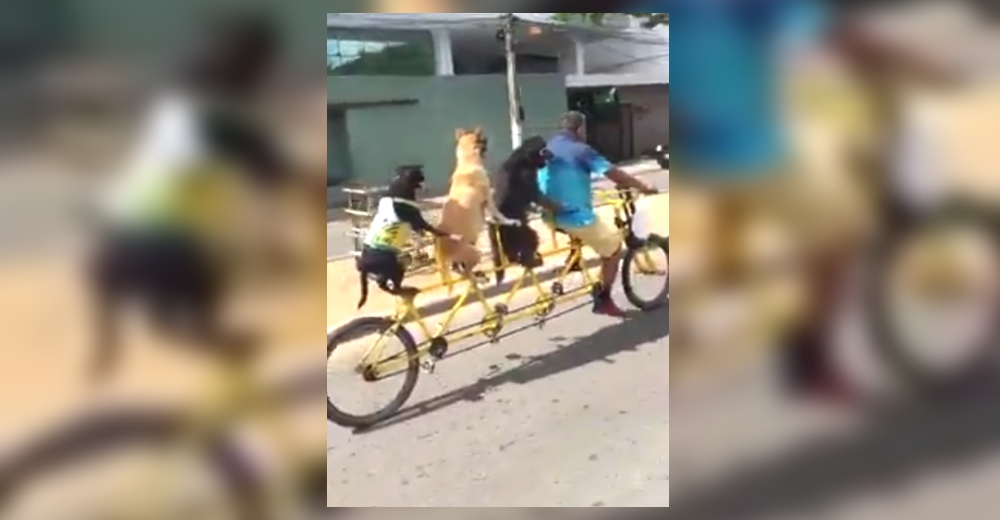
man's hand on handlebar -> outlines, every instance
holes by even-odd
[[[655,195],[661,192],[655,187],[647,185],[636,180],[635,185],[617,185],[616,188],[621,191],[633,191],[643,195]]]
[[[648,185],[634,176],[618,168],[613,168],[605,173],[605,177],[614,183],[620,189],[631,189],[643,194],[655,194],[659,192],[656,189]]]

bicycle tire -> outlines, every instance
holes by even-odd
[[[408,360],[407,366],[402,387],[393,400],[384,407],[373,413],[365,415],[356,415],[345,412],[333,404],[328,392],[327,399],[327,417],[329,421],[340,426],[359,429],[372,426],[390,417],[400,409],[413,392],[418,378],[420,369],[417,345],[411,334],[404,327],[399,327],[394,334],[403,344]],[[364,317],[353,321],[329,333],[327,339],[327,355],[329,359],[339,343],[365,332],[383,333],[392,327],[394,322],[386,317]]]
[[[928,396],[945,392],[973,381],[978,381],[995,368],[988,362],[996,353],[996,338],[1000,331],[1000,321],[996,321],[994,327],[975,344],[975,354],[965,363],[946,378],[925,366],[913,356],[902,331],[892,317],[891,292],[884,283],[892,278],[892,272],[897,256],[908,239],[939,226],[963,225],[984,228],[990,237],[991,247],[1000,253],[1000,221],[996,212],[970,204],[952,204],[932,213],[900,222],[886,230],[873,247],[868,258],[865,304],[868,310],[867,327],[871,335],[874,351],[891,375],[913,393]],[[1000,316],[1000,309],[995,313]]]
[[[189,424],[182,414],[163,411],[136,410],[115,410],[76,421],[37,441],[0,465],[0,516],[21,490],[36,480],[85,459],[122,448],[138,445],[161,446],[181,441],[189,430]],[[233,509],[240,520],[268,520],[262,500],[264,488],[261,478],[253,472],[242,453],[227,438],[220,438],[206,446],[205,460],[213,473],[221,479]]]
[[[627,249],[622,260],[621,275],[622,286],[627,300],[634,306],[643,311],[650,311],[661,307],[669,301],[669,238],[652,235],[641,244]],[[636,253],[651,246],[660,249],[666,254],[668,269],[667,279],[657,296],[649,301],[642,299],[635,291],[630,268],[635,260]]]

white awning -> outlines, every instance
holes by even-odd
[[[483,28],[498,28],[501,18],[507,13],[327,13],[327,26],[331,28],[402,29]],[[611,39],[618,39],[642,43],[661,43],[662,38],[645,30],[607,28],[577,24],[569,24],[553,21],[548,13],[514,13],[517,19],[530,23],[541,25],[570,33],[584,42],[593,42]]]

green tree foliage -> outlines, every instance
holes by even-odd
[[[555,13],[554,19],[564,23],[581,22],[599,26],[603,23],[606,13]],[[668,24],[669,13],[628,13],[643,20],[642,25],[647,28],[651,28]]]

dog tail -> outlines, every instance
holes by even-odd
[[[360,282],[360,298],[357,305],[357,309],[361,309],[365,304],[367,302],[369,290],[368,286],[369,282],[367,272],[363,270],[359,271],[360,277],[359,284]]]
[[[500,237],[500,226],[496,225],[490,225],[488,231],[496,282],[498,284],[502,283],[505,278],[505,256]]]

